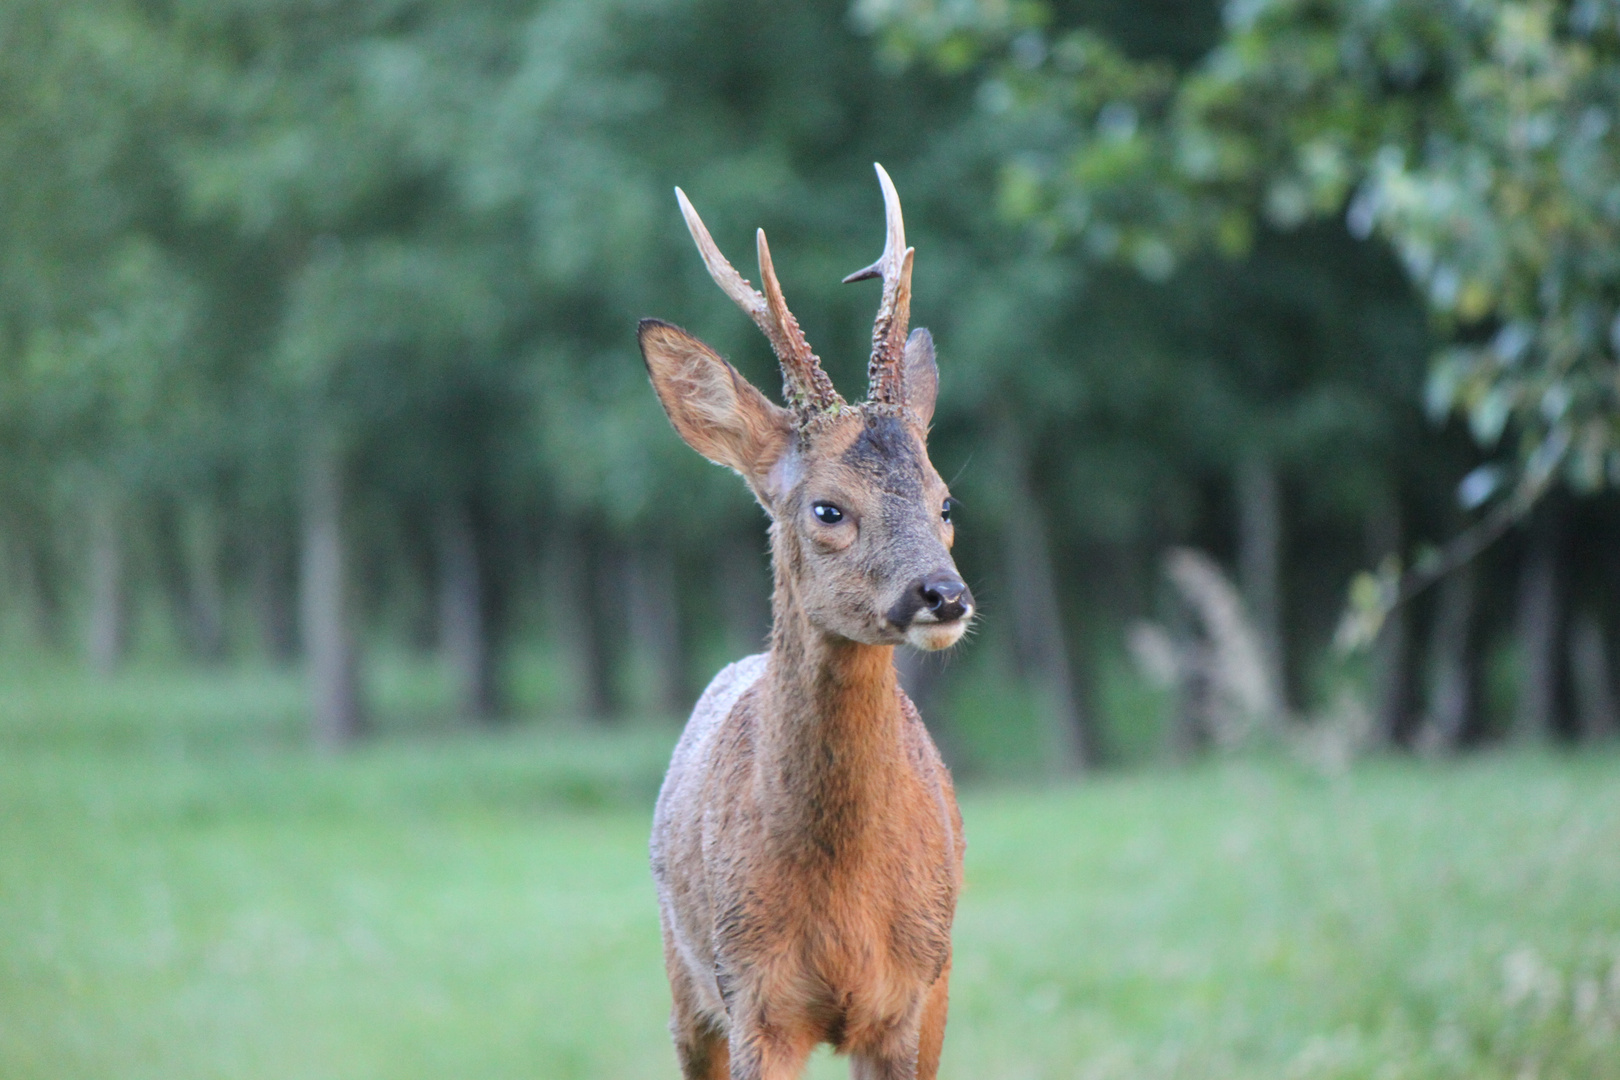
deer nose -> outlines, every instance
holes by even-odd
[[[972,595],[966,584],[952,571],[937,571],[924,578],[918,587],[925,608],[940,622],[949,622],[962,618],[973,605]]]

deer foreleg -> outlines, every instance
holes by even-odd
[[[700,1018],[681,1017],[678,1012],[671,1024],[677,1056],[684,1080],[727,1080],[730,1075],[728,1044],[726,1036],[715,1027]]]
[[[917,1080],[935,1080],[944,1036],[948,1003],[948,984],[950,972],[949,960],[929,991],[923,1005],[916,1073]]]
[[[851,1080],[916,1080],[920,1076],[919,1063],[926,1006],[932,1001],[933,994],[930,989],[923,1001],[912,1007],[907,1016],[869,1043],[851,1051]],[[934,1063],[937,1068],[937,1048],[934,1054]]]
[[[728,1040],[723,1024],[705,1008],[689,968],[679,953],[669,916],[665,913],[662,919],[666,969],[672,996],[670,1028],[683,1080],[729,1080]]]
[[[814,1044],[813,1038],[769,1027],[761,1014],[757,1013],[740,1021],[734,1016],[729,1044],[730,1062],[730,1080],[794,1080],[801,1072]]]

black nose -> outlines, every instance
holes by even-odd
[[[962,618],[973,604],[973,598],[967,586],[953,571],[937,571],[924,578],[918,587],[925,608],[941,622],[949,622]]]

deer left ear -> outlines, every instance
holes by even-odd
[[[938,389],[938,372],[933,341],[927,328],[918,328],[911,333],[905,345],[902,363],[904,367],[903,381],[905,404],[918,418],[925,429],[929,424],[934,411]]]
[[[769,499],[767,478],[792,442],[794,427],[792,413],[774,404],[709,347],[673,325],[646,318],[639,325],[638,338],[653,387],[674,428],[684,441],[710,461],[730,468],[742,475],[763,503]]]

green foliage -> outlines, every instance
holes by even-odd
[[[960,561],[985,598],[988,665],[1009,681],[1011,523],[1037,508],[1051,547],[1079,687],[1095,681],[1124,620],[1155,607],[1155,553],[1176,542],[1229,554],[1234,470],[1263,459],[1281,476],[1290,530],[1311,535],[1308,589],[1336,592],[1363,556],[1362,526],[1386,502],[1409,504],[1413,539],[1451,530],[1450,489],[1479,459],[1424,419],[1422,360],[1446,339],[1427,386],[1431,413],[1468,409],[1478,435],[1523,449],[1536,477],[1606,470],[1608,139],[1598,131],[1614,29],[1606,19],[1529,7],[1271,3],[1232,8],[1223,30],[1210,6],[1092,0],[1072,4],[822,0],[763,9],[744,0],[181,0],[165,4],[18,1],[0,15],[0,565],[4,604],[33,590],[50,623],[71,626],[84,600],[86,509],[128,531],[130,595],[186,609],[213,567],[223,605],[245,608],[293,591],[300,468],[316,445],[341,454],[364,617],[422,645],[431,636],[437,511],[460,506],[474,523],[490,632],[570,643],[585,620],[534,567],[572,542],[590,548],[582,610],[603,610],[604,640],[631,636],[604,564],[659,546],[680,566],[674,622],[696,647],[755,634],[717,592],[724,552],[758,550],[762,518],[739,483],[680,446],[647,390],[632,327],[647,314],[683,322],[769,391],[780,378],[760,336],[707,280],[669,192],[681,183],[744,272],[754,227],[769,229],[790,303],[843,391],[861,393],[875,292],[838,281],[876,254],[882,210],[869,170],[880,159],[899,182],[918,259],[913,314],[940,342],[942,389],[932,453],[966,505]],[[1288,602],[1301,659],[1332,633],[1310,599]],[[1503,468],[1474,472],[1466,489],[1477,503],[1514,484]],[[1531,270],[1562,251],[1557,288]],[[1377,245],[1354,242],[1335,220],[1343,214]],[[226,620],[240,649],[247,616]]]
[[[1609,135],[1620,105],[1620,24],[1612,6],[1594,1],[1566,5],[1505,0],[1471,4],[1265,1],[1226,5],[1226,35],[1201,62],[1182,73],[1161,62],[1132,60],[1089,29],[1053,28],[1050,13],[1017,12],[999,3],[869,5],[872,22],[889,27],[895,42],[931,46],[951,65],[962,50],[951,35],[968,34],[993,61],[981,89],[983,101],[1038,135],[1004,160],[1001,182],[1003,209],[1096,258],[1122,261],[1153,280],[1165,280],[1188,251],[1207,246],[1235,256],[1249,250],[1258,223],[1287,231],[1312,218],[1344,216],[1353,234],[1386,236],[1451,344],[1435,356],[1427,399],[1435,417],[1462,411],[1481,445],[1495,447],[1512,422],[1526,485],[1539,488],[1555,469],[1579,491],[1620,481],[1620,395],[1616,358],[1620,158]]]

